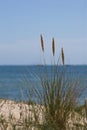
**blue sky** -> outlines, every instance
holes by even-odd
[[[42,34],[44,38],[45,46],[45,55],[47,64],[50,64],[52,61],[51,45],[53,36],[55,38],[56,48],[56,59],[59,57],[61,48],[62,47],[64,48],[66,65],[67,64],[87,64],[87,57],[86,59],[87,53],[87,0],[2,0],[4,1],[0,1],[0,65],[19,64],[40,64],[44,61],[43,60],[40,44],[40,34]]]

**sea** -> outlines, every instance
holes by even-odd
[[[29,94],[33,95],[34,99],[35,98],[33,92],[28,93],[28,87],[31,88],[36,86],[40,89],[41,82],[40,79],[41,73],[45,75],[44,76],[46,75],[46,71],[48,71],[50,76],[51,74],[52,76],[52,65],[42,66],[44,65],[2,65],[4,66],[0,66],[0,98],[5,99],[17,100],[17,101],[21,100],[26,101],[28,100],[30,96]],[[85,100],[86,98],[87,100],[87,65],[66,65],[65,67],[63,66],[59,66],[59,68],[60,72],[63,68],[64,67],[66,73],[68,78],[70,78],[72,80],[76,80],[80,81],[80,87],[84,88],[80,96],[79,97],[80,104],[83,104]]]

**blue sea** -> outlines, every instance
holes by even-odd
[[[46,73],[45,69],[46,70],[47,68],[51,75],[51,67],[53,66],[46,66],[46,68],[42,66],[38,65],[25,66],[19,65],[21,66],[0,66],[0,98],[15,100],[27,100],[27,93],[28,95],[26,87],[28,85],[32,86],[32,87],[36,85],[37,86],[39,85],[40,88],[40,78],[39,80],[40,73]],[[66,68],[66,72],[69,78],[70,77],[71,79],[75,78],[73,79],[79,79],[81,82],[80,86],[85,89],[84,90],[83,92],[82,90],[82,94],[79,98],[81,99],[79,99],[81,103],[84,103],[84,101],[87,97],[87,66],[85,65],[68,65],[64,68]],[[60,70],[61,70],[63,66],[60,66]]]

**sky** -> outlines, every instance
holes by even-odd
[[[65,63],[68,64],[75,64],[73,65],[82,64],[87,64],[87,11],[87,0],[0,0],[0,65],[18,65],[43,64],[43,55],[41,50],[40,35],[41,34],[43,35],[45,50],[44,55],[47,64],[51,64],[53,59],[52,54],[51,44],[53,36],[55,40],[56,52],[55,56],[56,62],[59,57],[61,53],[61,48],[63,47],[64,48],[65,58]]]

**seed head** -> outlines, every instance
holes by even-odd
[[[63,66],[65,62],[64,61],[64,51],[62,47],[61,51],[62,59]]]
[[[42,34],[40,35],[41,43],[42,50],[44,53],[44,43],[43,39]]]
[[[53,57],[55,54],[55,42],[53,37],[52,42],[52,47]]]

